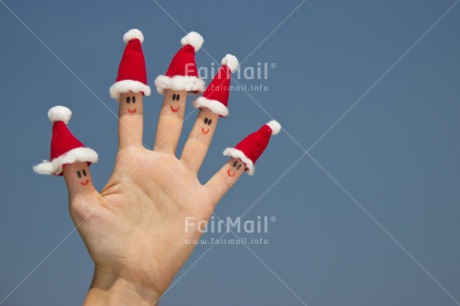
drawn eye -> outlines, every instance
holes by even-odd
[[[208,120],[207,116],[204,120],[204,123],[207,124],[208,124]]]
[[[212,121],[212,119],[209,119],[208,124],[209,125],[211,125]]]
[[[136,99],[134,95],[132,98],[132,102],[135,103],[136,101]]]
[[[176,100],[176,94],[173,94],[173,95],[172,99],[175,100]]]
[[[233,166],[234,167],[236,167],[237,163],[237,161],[234,161]]]
[[[126,101],[129,105],[130,101],[130,97],[127,97],[126,100]]]
[[[176,99],[178,102],[180,100],[180,96],[181,95],[177,94]]]
[[[82,170],[84,176],[87,176],[87,173],[85,169]]]
[[[77,174],[79,178],[81,178],[81,174],[80,171],[77,171]]]
[[[237,168],[238,171],[241,167],[242,165],[243,164],[239,164]]]

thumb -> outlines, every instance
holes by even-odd
[[[71,164],[65,165],[63,169],[63,173],[66,183],[69,194],[69,199],[71,204],[78,199],[83,198],[96,192],[91,176],[90,170],[87,162],[76,162]]]
[[[96,207],[100,197],[93,184],[89,167],[87,162],[76,162],[76,163],[65,165],[63,169],[63,173],[67,186],[69,197],[69,208],[70,214],[75,224],[78,226],[91,215]]]

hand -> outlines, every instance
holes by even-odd
[[[69,193],[70,214],[95,264],[95,275],[84,305],[154,305],[165,291],[178,271],[193,251],[195,244],[186,244],[184,239],[198,239],[201,234],[197,228],[185,229],[185,217],[194,217],[197,221],[209,219],[217,203],[244,172],[245,166],[233,167],[233,163],[241,164],[240,160],[232,159],[204,185],[199,182],[197,175],[211,142],[219,117],[206,109],[200,110],[194,126],[187,141],[180,159],[176,158],[176,150],[183,123],[187,92],[167,90],[165,94],[159,120],[155,145],[153,151],[144,148],[142,144],[143,116],[143,97],[141,93],[121,94],[119,105],[119,146],[113,174],[100,193],[94,189],[88,164],[79,162],[65,166],[63,171]]]

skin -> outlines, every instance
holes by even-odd
[[[162,106],[157,130],[156,141],[154,148],[155,151],[175,154],[182,128],[184,118],[186,101],[188,92],[184,90],[179,91],[175,90],[165,90],[164,98]]]
[[[88,164],[85,162],[76,162],[76,163],[65,165],[63,169],[63,173],[69,193],[69,204],[73,205],[80,202],[84,198],[90,197],[98,193],[94,187],[93,182],[91,178],[91,173]],[[71,216],[75,223],[80,223],[84,219],[84,215],[88,213],[79,208],[75,209],[75,207],[70,207]],[[86,209],[90,207],[85,207]]]
[[[245,171],[246,167],[244,163],[241,160],[233,158],[229,161],[229,166],[226,172],[228,177],[231,179],[238,175],[242,175],[240,174]]]
[[[184,147],[184,152],[181,159],[187,166],[197,172],[201,166],[207,152],[207,148],[209,147],[213,136],[217,126],[219,115],[215,114],[208,109],[204,108],[199,111],[197,119],[186,143]]]
[[[72,190],[72,194],[78,195],[83,194],[94,191],[94,187],[91,179],[91,175],[90,170],[86,162],[76,162],[76,163],[65,165],[63,169],[63,174],[65,178],[69,191]]]
[[[217,203],[239,178],[244,171],[244,166],[234,168],[235,159],[231,159],[204,185],[197,179],[197,173],[209,147],[218,118],[208,110],[200,110],[196,122],[181,159],[177,158],[172,148],[177,146],[183,122],[183,111],[172,112],[168,105],[172,103],[166,96],[160,116],[156,143],[161,140],[163,144],[154,146],[163,150],[148,150],[142,146],[142,128],[143,118],[141,94],[135,94],[137,110],[134,114],[127,111],[128,105],[124,99],[131,94],[122,94],[119,105],[119,146],[113,173],[105,187],[99,192],[94,188],[88,164],[79,162],[65,166],[63,171],[69,193],[69,204],[70,214],[95,264],[94,278],[83,305],[156,305],[176,274],[189,257],[196,245],[185,243],[185,239],[198,239],[202,235],[197,229],[185,231],[186,217],[193,217],[198,221],[208,221]],[[206,135],[201,132],[206,117],[212,118],[212,125],[207,125],[210,130]],[[227,175],[230,169],[232,176]]]
[[[141,144],[142,140],[143,128],[143,93],[139,93],[129,92],[120,94],[119,105],[119,148],[127,147],[138,144]]]

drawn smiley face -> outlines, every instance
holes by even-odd
[[[85,168],[81,168],[83,169],[78,169],[76,172],[77,175],[80,183],[81,185],[86,186],[88,185],[90,180],[87,172]]]
[[[125,100],[125,102],[128,106],[127,110],[128,110],[129,113],[132,114],[136,113],[138,108],[136,104],[136,96],[134,95],[127,95],[124,100]]]
[[[212,123],[212,119],[211,119],[207,117],[205,117],[204,121],[205,127],[202,127],[201,130],[204,135],[205,133],[205,135],[209,133],[210,129],[211,128],[206,128],[206,125],[210,126]]]
[[[171,111],[175,113],[179,111],[180,107],[180,105],[175,106],[173,105],[178,103],[174,103],[170,105],[170,107]],[[179,94],[174,93],[172,96],[173,103],[174,102],[179,102],[181,97],[181,95]]]
[[[128,91],[130,92],[121,93],[119,99],[119,114],[120,116],[127,115],[137,115],[141,114],[142,116],[143,108],[143,93],[141,92],[136,92]]]
[[[239,160],[235,160],[232,165],[227,171],[227,175],[231,178],[235,176],[240,170],[244,163]]]

